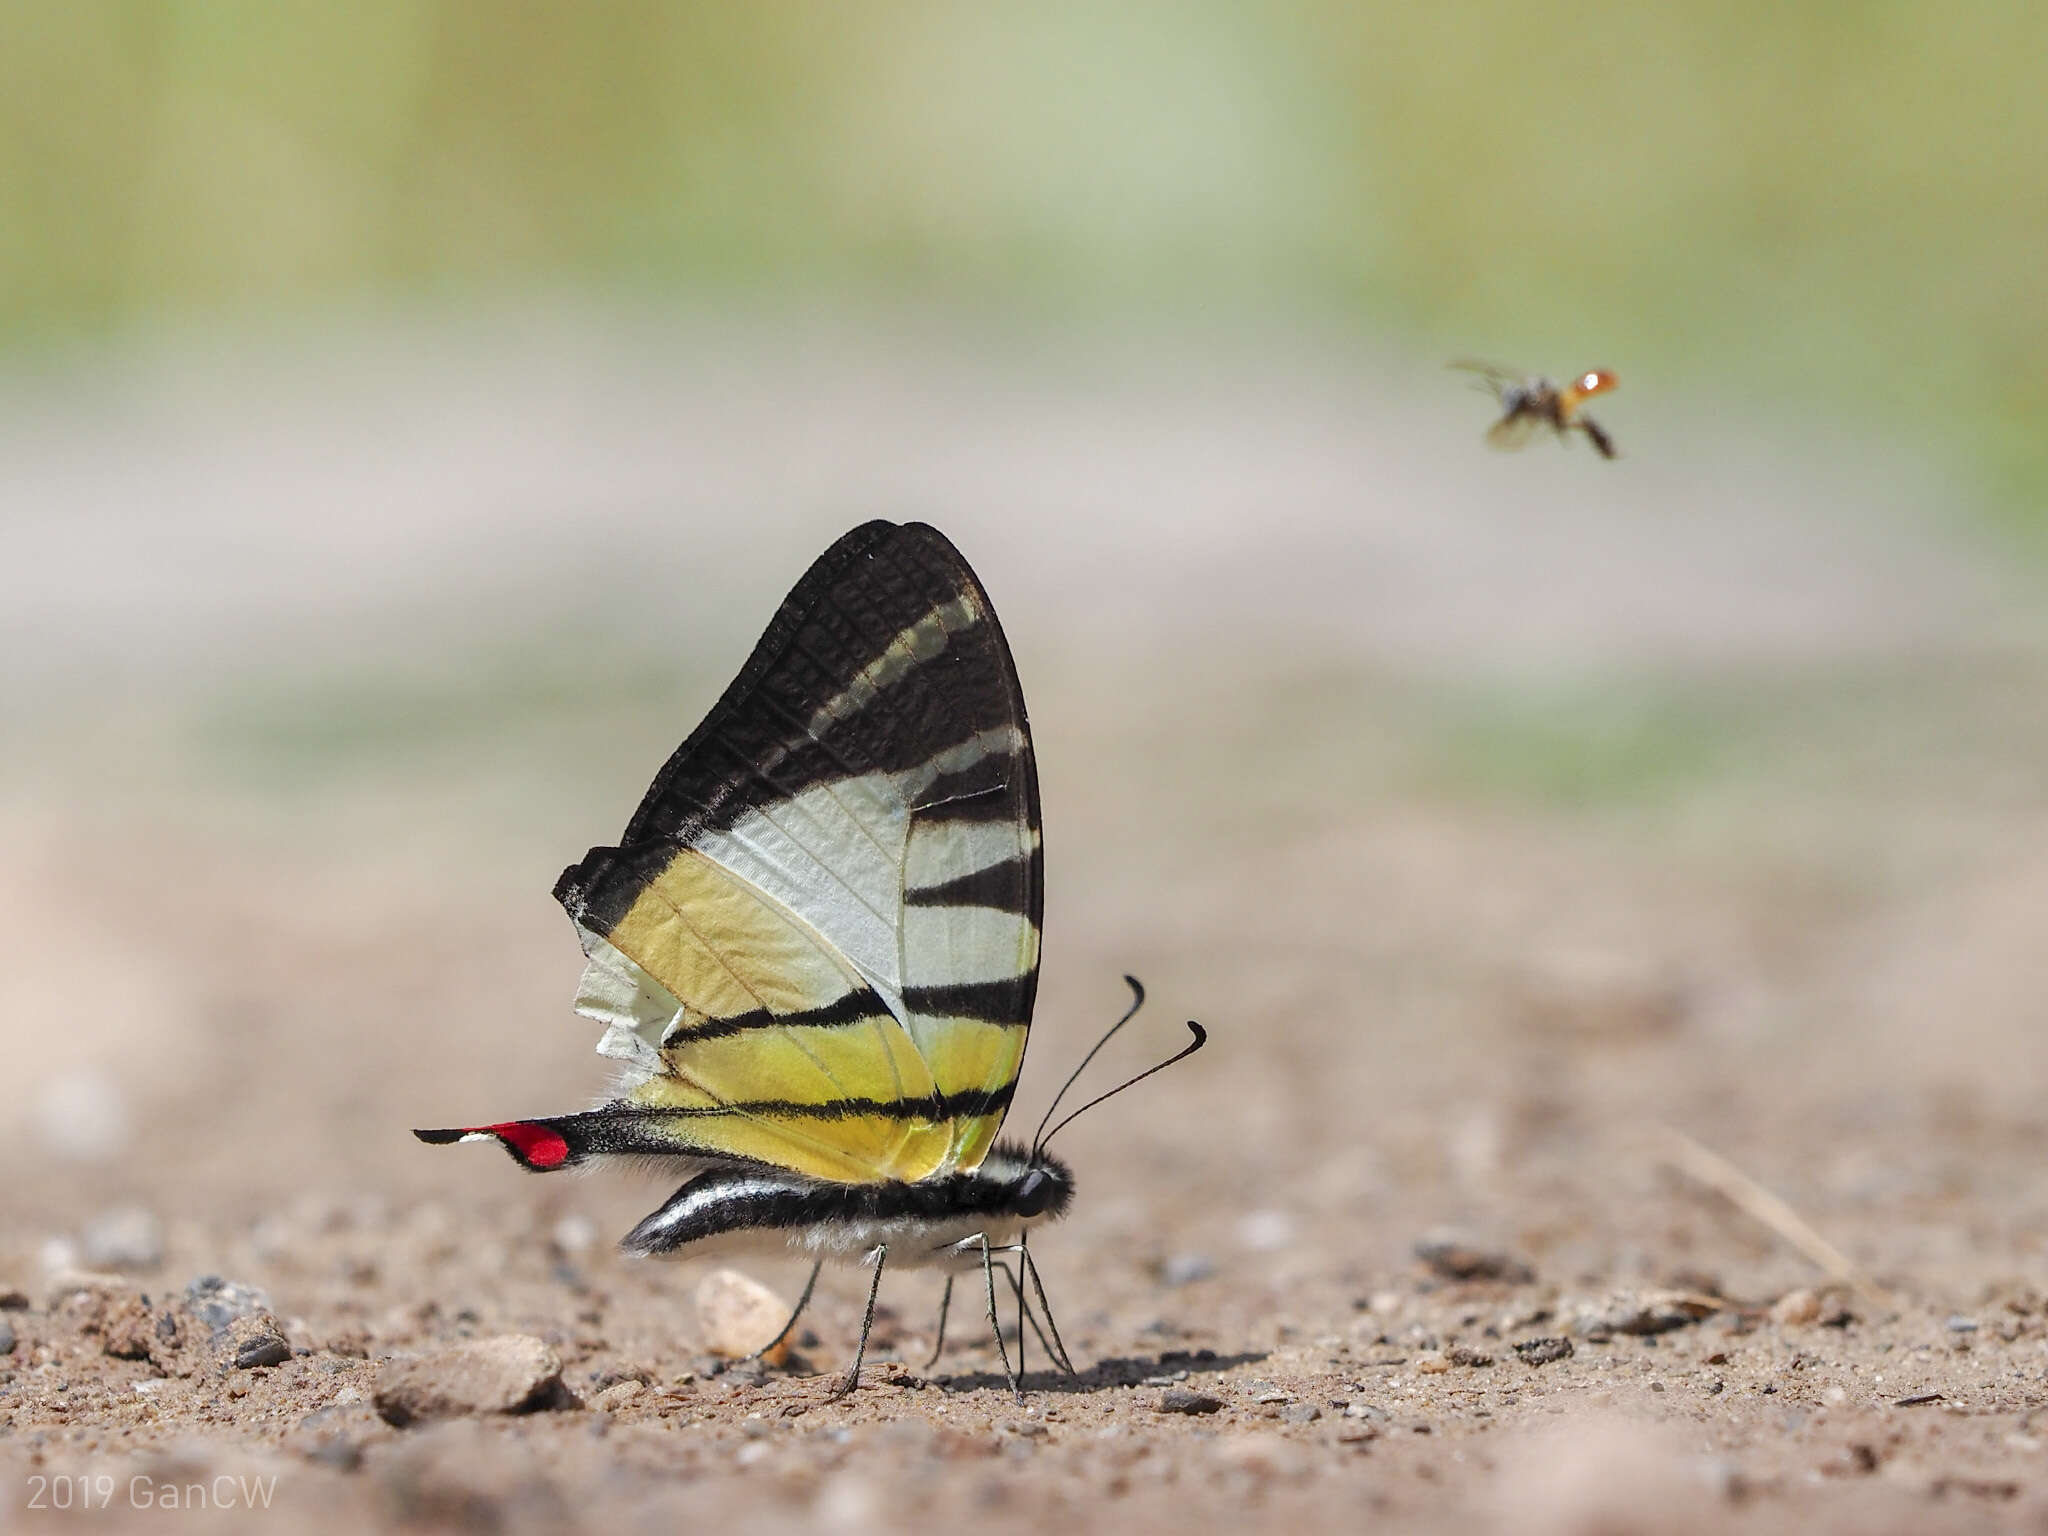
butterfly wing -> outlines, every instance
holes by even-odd
[[[594,849],[556,885],[590,957],[577,1007],[608,1026],[599,1050],[624,1064],[619,1102],[586,1115],[535,1123],[564,1144],[558,1163],[595,1150],[748,1158],[835,1180],[911,1179],[978,1164],[1000,1125],[1022,1057],[1036,983],[1041,893],[1037,788],[1024,707],[1005,639],[973,571],[935,529],[875,522],[846,534],[799,581],[726,694],[657,776],[616,847]],[[481,1127],[534,1167],[505,1127]]]

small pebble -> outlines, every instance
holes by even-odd
[[[1520,1342],[1513,1346],[1517,1355],[1528,1365],[1538,1367],[1571,1357],[1575,1352],[1571,1341],[1565,1338],[1551,1337]]]
[[[1663,1290],[1644,1292],[1622,1292],[1609,1296],[1604,1302],[1584,1310],[1573,1327],[1580,1336],[1599,1342],[1615,1333],[1637,1336],[1652,1336],[1692,1325],[1725,1309],[1720,1299],[1700,1293]]]
[[[155,1268],[162,1263],[164,1255],[164,1236],[161,1222],[153,1213],[141,1207],[132,1206],[112,1209],[94,1218],[81,1233],[80,1250],[83,1261],[92,1269],[115,1271]]]
[[[1212,1277],[1216,1271],[1215,1263],[1206,1254],[1191,1252],[1172,1255],[1161,1265],[1161,1278],[1166,1285],[1176,1287],[1200,1281]]]
[[[1460,1281],[1498,1281],[1510,1284],[1525,1284],[1535,1279],[1531,1265],[1504,1250],[1489,1247],[1453,1229],[1436,1229],[1419,1238],[1414,1246],[1415,1255],[1438,1277]]]
[[[259,1289],[227,1281],[217,1275],[204,1275],[192,1281],[185,1293],[188,1306],[197,1321],[210,1330],[220,1330],[240,1318],[269,1311],[269,1297]]]
[[[1155,1405],[1158,1412],[1187,1415],[1204,1415],[1216,1413],[1225,1406],[1223,1400],[1191,1389],[1175,1387],[1162,1392]]]
[[[1294,1240],[1295,1222],[1287,1212],[1275,1209],[1262,1209],[1246,1213],[1237,1224],[1237,1237],[1242,1246],[1254,1252],[1276,1252],[1288,1246]]]
[[[541,1339],[523,1335],[508,1335],[464,1342],[411,1360],[391,1360],[380,1363],[374,1393],[376,1410],[388,1422],[402,1427],[419,1420],[529,1411],[553,1405],[564,1397],[559,1356]]]
[[[1980,1324],[1974,1319],[1961,1315],[1952,1315],[1946,1321],[1945,1327],[1950,1333],[1965,1334],[1977,1332]]]
[[[216,1369],[222,1372],[274,1367],[290,1359],[292,1352],[275,1319],[267,1313],[257,1313],[237,1318],[213,1333],[209,1345]]]
[[[621,1380],[605,1388],[592,1399],[592,1406],[604,1411],[615,1411],[629,1404],[646,1390],[642,1383],[632,1380]]]
[[[77,1244],[66,1236],[52,1236],[41,1243],[39,1249],[40,1266],[46,1275],[55,1276],[79,1271],[82,1261]]]
[[[1822,1298],[1816,1290],[1801,1288],[1783,1294],[1770,1308],[1770,1316],[1773,1322],[1782,1326],[1806,1326],[1817,1322],[1821,1316]]]
[[[792,1307],[769,1288],[736,1269],[720,1269],[703,1278],[692,1297],[705,1346],[713,1353],[732,1360],[750,1356],[770,1342],[789,1320]],[[781,1365],[787,1357],[792,1339],[785,1337],[761,1357],[766,1364]]]
[[[16,1335],[11,1321],[0,1317],[0,1355],[12,1354],[17,1343]]]
[[[1418,1353],[1411,1361],[1413,1369],[1419,1374],[1443,1374],[1451,1369],[1452,1363],[1445,1354],[1434,1350]]]
[[[1469,1368],[1479,1368],[1490,1367],[1495,1363],[1493,1355],[1460,1345],[1449,1350],[1447,1357],[1451,1365]]]
[[[1315,1404],[1298,1402],[1284,1408],[1281,1417],[1286,1423],[1303,1424],[1314,1422],[1321,1417],[1321,1409]]]
[[[108,1162],[127,1148],[131,1134],[131,1121],[125,1094],[116,1078],[102,1069],[84,1066],[47,1081],[30,1097],[42,1131],[41,1145],[63,1158],[80,1163]]]
[[[18,1287],[0,1287],[0,1310],[10,1311],[27,1310],[30,1304],[28,1294]]]
[[[115,1358],[142,1360],[157,1355],[160,1344],[168,1349],[175,1346],[179,1335],[175,1321],[167,1312],[160,1317],[152,1314],[145,1298],[136,1292],[105,1295],[96,1319],[104,1353]],[[160,1331],[166,1321],[171,1325],[167,1334]]]

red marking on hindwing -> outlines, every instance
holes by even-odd
[[[551,1127],[535,1122],[509,1122],[474,1129],[499,1136],[529,1168],[540,1170],[555,1169],[567,1160],[570,1149],[565,1139]]]

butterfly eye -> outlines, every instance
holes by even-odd
[[[1043,1214],[1052,1205],[1056,1192],[1054,1181],[1043,1169],[1033,1168],[1016,1187],[1012,1197],[1013,1208],[1018,1215],[1027,1218]]]

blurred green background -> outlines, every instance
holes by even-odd
[[[1612,366],[1632,391],[1724,399],[1794,430],[1818,414],[1894,439],[1943,468],[1963,518],[1990,515],[2028,542],[2048,535],[2048,7],[1996,0],[1950,3],[1353,5],[721,5],[249,0],[84,1],[0,7],[0,341],[20,355],[168,327],[263,326],[358,305],[456,304],[542,291],[753,305],[930,305],[1011,323],[1305,326],[1386,340],[1419,356],[1476,349],[1539,367]]]

